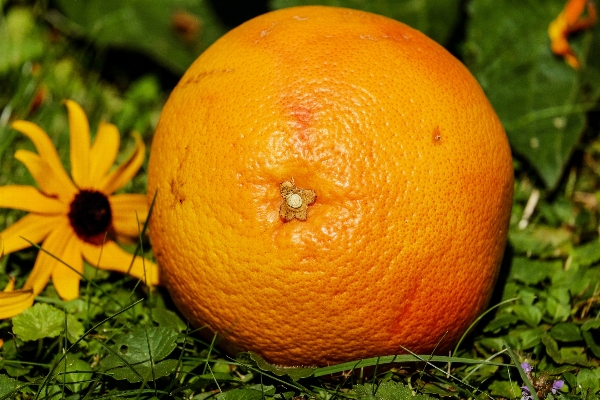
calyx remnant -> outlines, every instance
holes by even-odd
[[[280,208],[280,217],[286,221],[290,221],[295,218],[302,220],[307,220],[307,207],[314,202],[316,198],[316,194],[313,190],[297,188],[292,178],[292,181],[287,181],[280,184],[280,192],[283,198]]]

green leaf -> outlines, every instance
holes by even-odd
[[[566,323],[560,323],[555,325],[550,331],[551,336],[558,341],[567,342],[576,342],[582,340],[581,332],[579,326],[573,323],[568,322]]]
[[[539,308],[534,305],[530,306],[525,305],[521,304],[513,305],[513,311],[515,315],[516,315],[523,321],[532,327],[537,327],[541,321],[542,317],[542,313]]]
[[[172,359],[169,359],[159,362],[152,366],[148,363],[133,365],[132,368],[126,366],[114,369],[109,371],[114,379],[121,380],[126,380],[131,383],[134,383],[144,381],[150,381],[174,374],[179,364],[178,360]]]
[[[547,354],[553,359],[556,363],[561,364],[563,363],[562,355],[559,349],[557,342],[548,334],[547,334],[542,337],[542,343],[545,345]]]
[[[311,376],[314,372],[314,368],[294,367],[282,367],[274,365],[268,363],[261,357],[257,354],[253,352],[249,352],[247,353],[243,353],[238,356],[238,358],[241,362],[248,361],[248,358],[254,362],[259,369],[273,373],[278,376],[282,376],[287,375],[295,381],[304,378]]]
[[[534,285],[539,283],[545,279],[549,278],[557,271],[562,270],[562,263],[560,260],[548,261],[533,260],[525,257],[515,257],[512,262],[510,272],[510,278],[516,280],[517,280],[529,285]]]
[[[467,28],[466,58],[469,67],[480,83],[505,127],[513,150],[528,161],[536,170],[549,189],[556,186],[571,155],[585,127],[585,113],[593,107],[599,95],[600,80],[597,57],[592,57],[592,51],[597,47],[599,26],[583,32],[575,38],[569,40],[576,48],[585,67],[580,74],[551,52],[547,31],[548,25],[561,11],[565,4],[564,0],[535,0],[516,2],[501,7],[496,0],[474,0],[468,3],[469,22]]]
[[[160,327],[153,327],[147,329],[143,328],[115,338],[111,353],[100,362],[102,369],[117,379],[126,379],[130,382],[138,382],[142,380],[150,380],[171,374],[178,364],[178,360],[167,360],[161,363],[157,362],[168,356],[175,348],[178,334],[171,329]]]
[[[600,240],[594,240],[584,245],[574,248],[571,254],[572,256],[572,263],[576,263],[583,266],[589,266],[596,263],[600,261]]]
[[[423,400],[432,399],[431,397],[421,394],[414,394],[411,389],[402,383],[391,381],[386,381],[377,386],[371,384],[355,385],[353,388],[356,394],[356,400]]]
[[[600,382],[599,378],[592,370],[588,369],[581,369],[577,375],[577,385],[581,393],[587,395],[592,395],[596,393],[600,388]]]
[[[296,6],[315,5],[320,5],[351,8],[383,15],[402,22],[424,33],[442,45],[447,43],[458,21],[460,9],[460,3],[453,0],[422,1],[408,0],[383,0],[375,1],[353,0],[270,0],[271,8],[278,9]]]
[[[556,256],[557,251],[570,250],[571,246],[572,234],[573,233],[564,228],[554,228],[544,225],[532,226],[524,230],[512,231],[509,232],[509,240],[516,253],[527,254],[533,256]]]
[[[600,320],[590,320],[583,324],[581,328],[582,335],[588,347],[597,358],[600,358],[600,343],[598,343],[593,339],[600,337]]]
[[[117,2],[109,2],[102,0],[90,0],[83,2],[68,0],[57,0],[58,5],[73,24],[59,25],[63,30],[85,36],[97,45],[136,50],[145,53],[176,73],[183,73],[199,54],[223,34],[226,30],[213,13],[206,0],[124,0]]]
[[[68,340],[72,343],[76,342],[84,333],[84,326],[75,316],[68,314],[67,317],[67,336]],[[80,342],[82,345],[86,342]]]
[[[63,331],[65,323],[65,313],[48,304],[41,303],[37,303],[25,310],[22,314],[18,315],[13,318],[13,331],[21,340],[26,341],[39,340],[39,339],[56,337]]]
[[[0,398],[11,395],[12,394],[19,388],[19,383],[18,381],[7,376],[2,374],[1,376],[0,374]]]
[[[178,314],[172,311],[165,308],[158,307],[152,310],[152,319],[161,326],[179,332],[183,332],[187,327],[184,321],[180,318]]]
[[[591,361],[589,361],[584,347],[561,347],[560,350],[561,358],[562,362],[569,364],[583,366],[594,366],[595,364]]]
[[[545,330],[541,326],[533,329],[528,329],[524,331],[519,334],[519,338],[521,342],[520,350],[525,350],[533,347],[539,344],[543,335],[545,334]]]
[[[75,357],[67,356],[58,367],[56,377],[59,382],[64,384],[74,393],[78,393],[88,387],[91,382],[90,381],[92,377],[92,369],[89,363]]]
[[[570,315],[571,309],[570,304],[565,304],[553,297],[549,297],[546,301],[546,309],[547,313],[552,319],[553,323],[566,320]]]
[[[516,398],[521,397],[521,388],[516,382],[512,381],[508,381],[494,380],[489,386],[490,395],[508,398]]]
[[[235,389],[226,391],[216,396],[216,399],[221,400],[260,400],[265,398],[265,396],[271,396],[275,394],[276,390],[274,386],[270,386],[254,385],[254,387],[245,388],[241,389]]]
[[[507,328],[511,325],[519,321],[519,319],[517,316],[510,314],[503,313],[497,315],[493,320],[488,323],[484,329],[484,332],[496,332],[502,328]]]

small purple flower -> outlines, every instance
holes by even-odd
[[[520,400],[532,400],[533,398],[533,397],[530,392],[529,388],[525,385],[521,387],[522,393],[522,399]]]
[[[523,362],[522,364],[521,362],[521,367],[526,374],[530,374],[531,373],[533,369],[529,363],[525,362]]]
[[[552,394],[556,394],[557,391],[561,389],[564,385],[564,381],[562,380],[556,380],[553,382],[552,389],[551,387]]]

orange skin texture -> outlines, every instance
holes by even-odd
[[[512,159],[505,132],[477,82],[463,65],[439,45],[421,33],[397,21],[369,13],[334,7],[309,6],[284,9],[262,15],[230,31],[202,54],[186,72],[166,103],[155,134],[149,165],[149,201],[157,194],[149,229],[154,251],[170,294],[182,313],[197,327],[207,326],[230,352],[254,350],[272,363],[288,366],[317,366],[403,352],[402,346],[422,355],[431,352],[440,341],[439,352],[450,348],[488,304],[505,247],[513,190]],[[278,215],[282,200],[280,184],[293,178],[297,187],[316,191],[316,200],[308,208],[307,221],[285,221]]]

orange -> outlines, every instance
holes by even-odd
[[[403,347],[420,354],[449,349],[488,304],[505,246],[513,187],[511,152],[502,126],[476,80],[458,60],[423,34],[399,22],[373,14],[341,8],[312,6],[278,10],[248,21],[220,38],[191,65],[169,97],[158,123],[149,161],[149,199],[157,195],[149,231],[165,283],[177,307],[193,324],[219,334],[221,342],[230,352],[252,350],[277,365],[321,365],[404,352]]]

